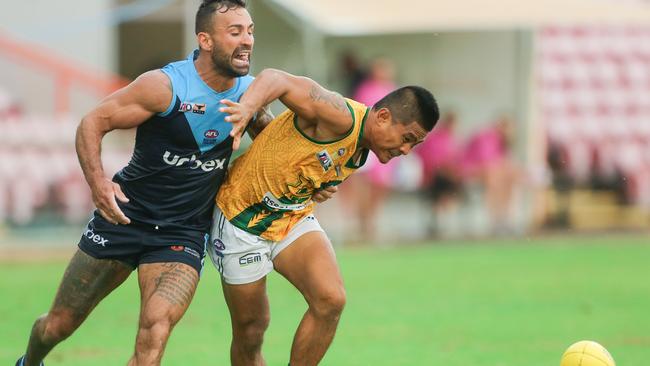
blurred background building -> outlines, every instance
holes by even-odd
[[[349,97],[372,99],[397,85],[420,84],[432,90],[443,108],[444,121],[413,156],[382,168],[372,163],[344,186],[336,198],[318,208],[321,221],[336,243],[391,242],[438,237],[477,237],[495,235],[523,235],[548,230],[646,230],[650,221],[650,1],[641,0],[547,0],[542,2],[505,0],[412,1],[404,4],[374,0],[341,1],[249,0],[249,9],[257,26],[252,74],[268,66],[307,76]],[[0,16],[0,242],[11,244],[30,234],[61,241],[60,230],[67,229],[74,241],[93,206],[74,152],[74,132],[79,119],[103,97],[143,72],[182,58],[195,47],[194,16],[200,0],[77,0],[64,2],[12,2]],[[129,131],[110,134],[103,151],[107,174],[112,174],[129,161],[134,135]],[[276,114],[283,107],[274,104]]]

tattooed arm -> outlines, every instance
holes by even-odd
[[[256,117],[252,119],[252,120],[248,126],[247,131],[251,139],[255,139],[261,132],[274,118],[274,116],[270,109],[268,105],[267,105],[260,109],[257,113]]]
[[[226,120],[233,123],[233,129],[230,135],[234,137],[233,149],[237,149],[239,145],[239,137],[254,113],[263,106],[268,104],[274,100],[278,99],[307,123],[319,124],[335,133],[346,133],[352,125],[353,120],[344,98],[337,93],[327,90],[311,79],[292,75],[283,71],[271,69],[266,69],[258,75],[238,103],[227,100],[221,100],[225,107],[220,110],[229,114]]]

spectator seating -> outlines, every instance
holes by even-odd
[[[594,26],[590,27],[549,27],[539,31],[537,40],[538,80],[542,121],[547,129],[547,134],[551,142],[561,144],[567,152],[568,159],[567,164],[572,177],[578,185],[585,185],[596,173],[606,177],[617,174],[623,178],[627,195],[631,203],[650,209],[650,27],[631,26],[627,27]]]
[[[66,221],[77,222],[88,217],[93,207],[90,193],[79,165],[74,147],[75,130],[79,120],[71,119],[56,120],[51,118],[31,117],[22,117],[17,114],[4,118],[0,118],[0,187],[0,223],[8,221],[19,225],[31,223],[40,209],[47,208],[52,209]],[[109,146],[103,151],[104,167],[108,176],[112,175],[127,163],[130,156],[130,151]]]

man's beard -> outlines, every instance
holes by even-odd
[[[216,72],[221,75],[229,77],[239,77],[247,75],[249,71],[249,66],[244,69],[238,69],[234,68],[231,62],[231,56],[233,56],[220,51],[219,47],[215,47],[211,54],[211,58],[213,63],[213,67]],[[235,54],[239,52],[239,50],[235,50]]]

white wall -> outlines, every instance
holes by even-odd
[[[442,108],[453,108],[460,113],[462,131],[472,130],[489,121],[497,114],[505,112],[524,119],[528,91],[520,73],[528,72],[530,60],[520,53],[520,48],[530,41],[516,31],[492,31],[490,32],[453,32],[433,34],[391,35],[361,37],[337,38],[328,41],[328,54],[330,67],[334,70],[336,66],[336,58],[342,49],[351,49],[357,52],[361,59],[369,60],[377,56],[383,56],[392,59],[397,67],[397,77],[399,85],[416,84],[430,88],[439,100]]]

